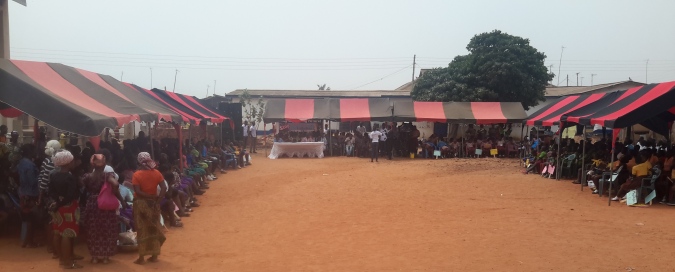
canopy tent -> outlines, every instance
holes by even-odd
[[[234,127],[233,121],[229,118],[219,114],[211,110],[204,105],[195,97],[191,96],[158,90],[154,88],[154,91],[165,92],[169,97],[183,105],[202,116],[205,119],[213,123],[221,123],[226,120],[230,123],[230,127]]]
[[[124,84],[142,94],[160,103],[176,112],[182,116],[184,122],[193,123],[199,123],[202,118],[198,114],[186,107],[167,97],[161,96],[154,92],[136,85],[128,83],[124,83]]]
[[[669,123],[675,120],[675,81],[662,83],[652,84],[634,88],[620,92],[612,93],[602,100],[566,114],[562,117],[563,121],[577,123],[583,125],[599,125],[616,129],[628,127],[637,124],[642,124],[654,131],[663,135],[668,135]]]
[[[0,102],[0,115],[2,115],[4,117],[11,118],[15,118],[21,116],[23,113],[20,111],[4,103]]]
[[[606,93],[601,93],[599,94],[587,94],[562,97],[542,108],[528,117],[526,123],[528,125],[533,126],[537,125],[542,126],[560,125],[561,116],[564,114],[586,106],[599,100],[607,95]]]
[[[263,118],[265,123],[286,121],[293,122],[301,122],[311,120],[327,120],[331,119],[330,110],[330,99],[269,99],[265,105],[265,110],[263,114]]]
[[[396,101],[394,104],[393,121],[423,121],[449,123],[482,124],[507,123],[522,122],[527,116],[521,103],[517,102],[429,102],[407,101]]]
[[[180,120],[180,116],[168,109],[146,100],[137,103],[133,97],[127,97],[131,90],[119,90],[111,85],[121,86],[113,78],[67,66],[61,64],[0,59],[0,66],[0,101],[17,110],[32,116],[56,128],[87,136],[97,136],[106,128],[116,128],[132,121],[143,121],[148,122],[163,119],[170,121]]]
[[[389,98],[357,98],[351,99],[330,99],[330,119],[336,121],[344,122],[351,121],[388,121],[392,120],[392,105]]]

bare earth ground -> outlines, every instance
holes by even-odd
[[[599,198],[569,182],[544,179],[535,175],[522,175],[514,159],[381,160],[377,163],[355,158],[293,159],[268,160],[258,153],[252,167],[222,175],[200,199],[203,205],[189,218],[185,218],[185,229],[171,229],[158,264],[133,265],[134,254],[117,254],[110,265],[92,265],[85,261],[83,271],[140,271],[151,270],[174,271],[631,271],[675,271],[672,259],[675,250],[673,209],[660,205],[648,208],[635,208],[617,204],[607,207],[607,197]],[[20,249],[18,239],[0,238],[0,271],[58,271],[57,264],[43,249]],[[77,252],[88,257],[85,247],[79,246]]]

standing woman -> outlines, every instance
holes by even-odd
[[[371,140],[371,162],[373,162],[373,160],[378,161],[379,155],[379,143],[380,137],[382,134],[378,129],[377,125],[375,125],[372,132],[370,132],[369,136]]]
[[[80,218],[78,181],[70,172],[74,165],[73,164],[74,157],[70,151],[65,150],[54,154],[52,161],[54,166],[59,167],[59,170],[54,172],[49,175],[49,196],[53,201],[49,208],[52,213],[52,226],[54,233],[53,243],[54,247],[54,255],[60,257],[60,263],[67,269],[83,268],[74,261],[83,258],[74,254],[74,239],[79,235],[79,226],[78,222]]]
[[[139,258],[134,263],[141,265],[145,263],[145,256],[150,255],[149,262],[157,262],[161,247],[166,239],[160,227],[160,202],[164,197],[167,191],[167,186],[161,173],[155,169],[157,165],[152,159],[149,153],[145,152],[138,153],[138,170],[133,174],[132,183],[134,187],[135,197],[133,203],[133,214],[137,232]],[[160,187],[159,194],[157,189],[158,185]]]
[[[115,198],[121,203],[125,210],[128,206],[123,200],[119,191],[119,184],[112,173],[106,173],[104,170],[106,166],[106,157],[102,154],[94,154],[89,161],[94,169],[93,173],[85,174],[84,181],[88,195],[85,212],[85,224],[87,228],[88,236],[87,242],[89,251],[92,257],[91,263],[96,264],[100,262],[107,264],[110,262],[109,257],[113,256],[116,252],[118,235],[120,231],[120,226],[118,221],[117,212],[120,203],[115,204],[114,208],[111,206],[99,207],[99,201]]]
[[[19,191],[21,211],[21,216],[25,230],[25,237],[21,247],[27,248],[25,247],[33,248],[41,245],[35,242],[34,241],[34,236],[35,226],[37,223],[37,208],[39,193],[38,175],[39,171],[34,161],[36,154],[36,147],[32,144],[24,144],[21,148],[22,157],[18,163],[17,168],[19,179]]]

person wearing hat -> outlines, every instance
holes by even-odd
[[[59,170],[52,172],[49,176],[49,197],[54,201],[50,204],[49,209],[52,213],[52,227],[54,234],[52,242],[54,247],[54,257],[60,258],[60,264],[64,266],[68,269],[81,268],[83,267],[74,261],[84,257],[74,255],[74,240],[79,234],[79,224],[80,210],[78,201],[80,192],[77,179],[69,172],[72,169],[74,156],[70,151],[64,150],[56,153],[51,159],[54,165]]]

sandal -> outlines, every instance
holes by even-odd
[[[74,262],[69,265],[65,265],[64,268],[67,269],[80,269],[84,267]]]

